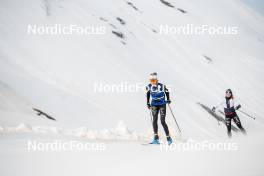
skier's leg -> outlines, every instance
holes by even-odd
[[[153,119],[153,127],[154,135],[154,139],[159,139],[158,134],[158,118],[159,108],[155,106],[152,106],[152,110],[151,108]]]
[[[228,137],[231,138],[232,137],[231,128],[231,120],[232,118],[228,115],[226,115],[225,121],[227,129]]]
[[[237,117],[237,113],[236,116],[232,119],[234,119],[234,121],[243,134],[246,134],[246,131],[241,124],[241,122],[238,116]]]
[[[160,117],[161,123],[163,127],[166,134],[167,138],[170,137],[169,130],[165,120],[166,114],[166,105],[162,105],[164,106],[161,106],[160,111]]]

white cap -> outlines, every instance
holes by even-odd
[[[157,81],[157,73],[155,72],[153,73],[151,73],[149,79],[156,79]]]

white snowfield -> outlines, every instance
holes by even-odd
[[[0,0],[0,159],[0,176],[28,175],[41,175],[45,176],[66,175],[177,175],[234,175],[253,176],[264,175],[263,161],[264,133],[264,68],[264,17],[237,0],[165,0],[98,0],[94,1],[76,0]],[[96,86],[134,85],[143,87],[148,84],[148,77],[151,72],[157,72],[159,81],[170,87],[172,107],[182,131],[180,136],[169,110],[166,118],[175,145],[166,150],[166,145],[157,146],[141,145],[152,139],[151,119],[147,108],[145,91],[141,89],[135,92],[117,91],[99,92]],[[199,103],[211,108],[222,100],[227,88],[232,88],[236,102],[240,102],[242,106],[241,110],[256,118],[256,121],[238,111],[241,122],[249,135],[244,136],[238,131],[233,131],[233,139],[227,139],[226,127],[202,108]],[[68,143],[75,140],[82,144],[103,144],[103,150],[78,150],[62,151],[58,150],[34,151],[28,149],[29,143],[34,141],[43,144],[51,142]],[[174,33],[176,27],[199,26],[232,28],[233,34],[203,35],[187,35]],[[173,148],[177,145],[195,143],[199,144],[208,142],[212,144],[222,143],[236,145],[232,150],[187,150]],[[56,25],[60,27],[86,27],[91,34],[59,34],[57,30],[51,34],[44,33]],[[33,108],[38,109],[57,120],[50,120],[43,114],[39,116]],[[159,131],[161,139],[165,144],[165,135],[159,122]],[[171,29],[170,33],[162,32],[165,28]],[[33,28],[38,28],[39,32],[34,34]],[[225,118],[218,110],[218,116]]]

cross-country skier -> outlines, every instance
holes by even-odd
[[[246,132],[244,128],[242,127],[241,122],[236,112],[241,106],[240,104],[236,106],[235,106],[233,94],[231,89],[227,89],[226,91],[225,100],[215,107],[212,108],[212,111],[215,112],[216,108],[220,107],[218,106],[223,106],[225,115],[225,121],[226,123],[228,136],[231,138],[232,137],[231,128],[231,121],[233,118],[233,120],[241,131],[242,131],[242,133],[246,134]]]
[[[166,103],[171,103],[169,95],[169,92],[165,85],[159,83],[157,77],[157,73],[153,73],[151,74],[150,75],[150,80],[149,78],[150,83],[147,87],[147,106],[151,111],[151,112],[153,119],[153,124],[154,138],[151,144],[159,144],[158,127],[158,115],[160,112],[160,120],[166,134],[167,139],[169,146],[172,142],[172,139],[171,139],[168,127],[165,121],[166,113]]]

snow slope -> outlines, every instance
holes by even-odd
[[[136,11],[124,1],[119,0],[106,2],[102,1],[93,2],[75,1],[34,1],[26,0],[22,6],[14,1],[1,1],[1,80],[30,102],[33,106],[41,108],[55,116],[64,125],[78,127],[83,125],[94,128],[113,127],[118,121],[123,120],[133,129],[142,130],[149,126],[146,117],[148,113],[145,108],[145,96],[144,91],[135,93],[94,93],[94,83],[117,84],[122,82],[147,84],[148,74],[153,71],[157,71],[161,82],[171,85],[172,89],[173,105],[183,128],[192,126],[194,134],[199,133],[200,129],[195,130],[200,124],[201,119],[196,118],[198,112],[203,113],[195,103],[202,102],[208,105],[214,105],[227,87],[233,88],[244,106],[253,113],[260,116],[262,114],[263,96],[259,91],[247,91],[252,89],[259,90],[263,89],[263,58],[262,54],[263,44],[263,24],[263,17],[253,15],[237,1],[222,1],[217,3],[209,1],[174,1],[175,6],[185,9],[188,13],[184,14],[166,6],[158,1],[132,2],[141,11]],[[237,26],[240,34],[233,36],[201,36],[165,35],[154,33],[151,29],[159,30],[159,25],[182,25],[187,23],[200,25],[204,24],[213,25],[230,25]],[[73,35],[67,36],[59,35],[51,36],[27,35],[27,24],[65,24],[106,26],[106,34],[83,36]],[[119,38],[112,34],[112,30],[124,32],[126,45],[122,45]],[[206,55],[214,60],[210,65],[202,55]],[[122,18],[127,24],[120,25],[116,17]],[[109,23],[115,25],[116,29],[110,26]],[[226,69],[227,64],[232,69]],[[224,8],[226,13],[221,13]],[[104,18],[103,22],[100,18]]]
[[[263,138],[264,110],[264,95],[262,91],[264,87],[264,60],[263,56],[264,40],[264,17],[237,0],[224,0],[220,1],[202,0],[172,0],[168,1],[177,8],[184,9],[187,14],[165,5],[158,0],[135,0],[131,1],[119,0],[106,1],[102,0],[93,1],[75,0],[26,0],[22,2],[14,0],[0,0],[0,94],[1,98],[0,105],[1,146],[6,151],[8,137],[20,146],[20,142],[21,132],[29,132],[33,136],[40,136],[39,132],[49,135],[68,139],[69,136],[85,137],[89,139],[104,139],[109,138],[114,141],[124,139],[133,141],[138,140],[148,140],[151,134],[150,119],[146,104],[145,91],[129,92],[98,93],[94,91],[94,84],[98,83],[109,84],[148,84],[148,73],[157,71],[161,82],[170,85],[173,110],[182,129],[184,138],[200,140],[226,140],[225,125],[218,125],[216,120],[196,103],[200,102],[210,107],[221,101],[227,88],[231,88],[234,92],[237,102],[241,103],[244,111],[256,117],[255,121],[239,113],[242,123],[248,132],[248,140],[257,143],[259,139]],[[105,27],[107,34],[99,35],[31,35],[27,33],[28,25],[55,25],[53,24]],[[187,24],[217,26],[234,26],[238,28],[238,35],[174,35],[158,34],[160,25],[179,26]],[[32,107],[40,109],[56,118],[56,122],[37,116]],[[167,120],[175,141],[177,133],[172,117],[168,114]],[[263,174],[263,170],[257,165],[247,169],[245,175],[249,175],[251,170],[256,170],[255,174]],[[114,148],[113,155],[123,148],[117,144],[109,144]],[[111,32],[120,32],[126,37],[120,38]],[[132,146],[139,150],[141,146],[136,142]],[[248,145],[242,154],[253,149]],[[234,137],[240,139],[242,135],[235,132]],[[8,153],[8,157],[16,159],[16,155]],[[121,24],[117,18],[124,20],[125,24]],[[139,155],[144,155],[144,151],[140,151]],[[160,135],[164,134],[161,128]],[[5,170],[4,175],[10,172]],[[21,140],[27,140],[30,136]]]

